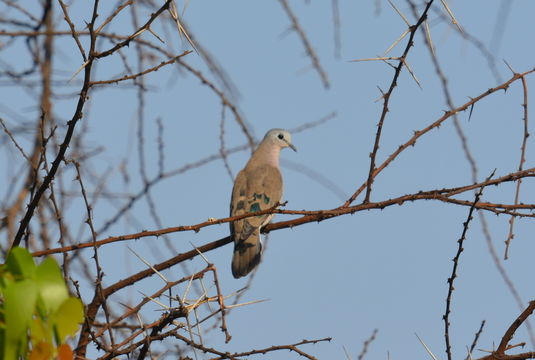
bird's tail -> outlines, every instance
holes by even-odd
[[[262,245],[260,239],[259,228],[256,228],[246,239],[238,239],[235,242],[232,264],[232,273],[235,278],[239,278],[245,276],[249,273],[259,264],[261,257]]]

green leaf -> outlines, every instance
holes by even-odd
[[[3,292],[4,287],[5,288],[14,282],[15,282],[14,276],[9,272],[7,271],[0,274],[0,294],[4,293]]]
[[[67,289],[59,267],[53,258],[46,258],[37,268],[35,278],[38,286],[39,296],[39,309],[42,315],[54,313],[65,300],[69,297]]]
[[[9,271],[6,264],[0,264],[0,290],[6,286],[10,279],[12,279],[12,275]]]
[[[29,252],[24,248],[19,247],[15,247],[9,252],[6,263],[8,269],[11,273],[17,277],[24,279],[32,278],[35,272],[36,267],[33,258]]]
[[[55,327],[56,332],[61,342],[64,342],[67,336],[75,334],[79,328],[80,325],[83,321],[84,316],[83,305],[79,298],[71,297],[64,301],[55,313],[51,316],[50,321]]]
[[[24,280],[10,284],[4,290],[4,308],[5,328],[4,359],[15,359],[17,355],[26,348],[26,334],[31,321],[37,297],[37,288],[35,283],[31,280]]]

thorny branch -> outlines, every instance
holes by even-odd
[[[394,89],[397,85],[397,81],[403,67],[406,64],[405,61],[408,55],[409,51],[413,45],[413,40],[417,30],[427,17],[428,12],[434,0],[429,0],[417,23],[409,28],[410,32],[409,39],[407,40],[407,44],[401,57],[399,57],[399,62],[395,70],[395,72],[388,91],[383,96],[383,106],[381,115],[377,125],[377,130],[374,144],[372,152],[370,154],[370,167],[366,184],[366,188],[367,188],[364,202],[369,202],[370,200],[372,186],[377,169],[375,168],[376,158],[379,147],[383,126],[388,110],[389,103]],[[353,198],[347,201],[350,203],[355,199]]]
[[[526,78],[522,77],[523,97],[524,100],[522,106],[524,111],[523,122],[524,123],[523,130],[523,138],[521,147],[521,151],[518,169],[521,171],[526,160],[525,156],[528,137],[529,137],[528,122],[528,90]],[[509,221],[510,224],[508,237],[505,242],[506,248],[505,246],[504,260],[508,259],[509,246],[514,236],[513,230],[514,226],[515,217],[511,217]],[[514,203],[519,204],[520,188],[523,179],[518,179],[516,187]]]
[[[5,228],[12,246],[24,244],[33,250],[33,256],[63,254],[64,277],[70,277],[80,296],[79,279],[89,282],[93,298],[86,307],[86,319],[80,335],[76,355],[83,359],[91,346],[102,360],[120,357],[138,358],[166,356],[176,345],[178,357],[187,358],[198,351],[214,359],[236,359],[283,350],[310,359],[316,358],[303,350],[303,346],[329,341],[331,339],[306,340],[286,345],[276,345],[249,351],[225,352],[205,344],[202,324],[212,320],[209,329],[220,328],[227,343],[233,335],[226,321],[230,309],[248,304],[226,305],[230,297],[237,303],[243,292],[226,295],[215,265],[209,263],[203,270],[192,272],[183,267],[184,274],[167,279],[162,271],[208,253],[230,243],[229,236],[204,244],[153,264],[144,261],[147,269],[129,273],[120,280],[105,285],[105,273],[98,256],[111,249],[110,244],[146,238],[187,231],[199,232],[203,228],[227,223],[239,219],[266,213],[293,215],[297,217],[270,224],[263,229],[264,233],[370,210],[378,210],[416,201],[430,200],[469,208],[469,220],[475,209],[511,217],[505,257],[513,236],[513,224],[516,217],[535,218],[535,204],[521,202],[520,183],[535,176],[535,168],[524,169],[528,136],[528,101],[527,78],[535,69],[513,75],[510,79],[484,92],[462,105],[455,107],[446,86],[447,78],[434,58],[437,74],[443,83],[448,111],[427,126],[417,131],[377,167],[376,160],[389,103],[403,66],[414,76],[406,61],[417,30],[426,27],[425,41],[432,53],[427,16],[433,0],[427,2],[415,25],[410,25],[405,35],[410,35],[402,55],[382,59],[398,61],[388,92],[383,94],[382,114],[379,120],[366,181],[340,206],[331,209],[309,210],[270,209],[263,212],[209,220],[191,225],[161,227],[153,194],[154,188],[163,181],[218,160],[225,164],[229,155],[256,146],[250,127],[232,95],[231,87],[208,52],[195,40],[197,53],[222,86],[216,86],[209,76],[189,63],[191,51],[176,51],[166,37],[155,33],[161,30],[167,35],[169,25],[186,31],[174,0],[168,0],[155,5],[148,2],[120,1],[102,19],[98,0],[94,1],[89,21],[80,25],[68,4],[60,0],[56,13],[51,0],[43,1],[43,13],[37,17],[14,1],[4,0],[5,4],[24,18],[12,20],[0,14],[0,22],[10,28],[0,30],[0,35],[8,41],[0,43],[3,48],[22,38],[33,64],[27,69],[17,72],[2,64],[2,73],[15,85],[38,95],[31,76],[41,72],[40,117],[32,151],[27,150],[21,135],[29,124],[4,117],[0,119],[8,146],[12,146],[23,164],[17,175],[26,171],[21,191],[12,196],[12,205],[3,207],[0,231]],[[188,158],[185,166],[165,172],[164,125],[158,118],[158,154],[156,175],[151,175],[145,157],[145,120],[141,119],[137,138],[143,184],[134,191],[114,192],[108,183],[113,168],[99,174],[89,160],[99,154],[99,148],[88,150],[82,134],[88,129],[85,119],[96,103],[90,102],[90,94],[112,86],[127,88],[133,84],[137,90],[138,114],[144,114],[146,92],[151,91],[147,75],[170,65],[195,78],[221,102],[223,117],[227,107],[249,144],[229,148],[225,142],[225,118],[221,119],[219,152],[194,161]],[[450,119],[457,125],[456,116],[499,90],[505,90],[519,79],[523,84],[524,133],[518,171],[495,178],[454,187],[425,190],[372,202],[370,198],[374,179],[407,149],[414,146],[420,138]],[[54,39],[66,38],[83,59],[84,80],[69,82],[54,77],[52,59]],[[134,204],[141,199],[147,199],[157,229],[108,236],[111,226],[135,217]],[[288,1],[279,0],[325,88],[330,86],[327,74]],[[532,303],[507,330],[497,350],[482,359],[526,359],[535,357],[532,352],[510,355],[504,353],[517,346],[509,344],[518,327],[527,320],[535,307]],[[480,199],[481,191],[485,186],[497,186],[517,182],[514,203],[506,204]],[[118,300],[125,292],[157,274],[163,282],[160,288],[138,298],[128,296],[126,301]],[[468,224],[466,220],[449,284],[445,325],[448,357],[451,358],[448,325],[453,285]],[[51,100],[76,99],[76,108],[62,128],[63,114],[54,114]],[[341,39],[340,15],[342,3],[332,0],[335,53],[339,57]],[[102,199],[115,206],[115,213],[103,220],[97,229],[92,208]],[[76,198],[86,213],[77,234],[66,212]],[[121,63],[124,71],[95,80],[97,60],[104,68],[112,58]],[[115,24],[121,16],[132,16],[132,30],[124,34],[115,33]],[[459,27],[454,26],[459,35],[474,44],[486,57],[490,56],[481,44]],[[164,311],[157,319],[147,320],[145,309],[155,303]],[[295,132],[309,129],[335,116],[330,115],[317,122],[312,122],[291,130]],[[92,248],[95,274],[91,271],[83,249]],[[128,169],[120,168],[126,189],[131,181]],[[365,343],[359,359],[363,357],[376,335],[376,330]],[[70,94],[60,93],[54,82],[75,90]],[[21,221],[17,232],[8,230],[21,215]],[[59,245],[54,245],[54,227],[59,228]],[[354,201],[366,189],[363,203],[353,205]],[[471,201],[467,193],[480,189],[475,201]],[[132,57],[128,47],[134,43],[137,56]],[[471,354],[482,330],[483,322],[470,350]],[[69,177],[73,169],[78,181],[73,183]],[[83,241],[88,226],[91,241]],[[9,188],[17,188],[17,180],[13,179]],[[188,38],[194,39],[193,33],[187,29]],[[140,8],[151,12],[141,15]],[[321,176],[312,174],[317,181]],[[452,21],[457,22],[449,10]]]
[[[448,286],[448,291],[446,301],[446,309],[443,317],[444,325],[444,334],[446,346],[446,352],[449,360],[453,359],[452,358],[449,329],[450,325],[449,318],[451,311],[451,302],[454,289],[454,282],[457,276],[457,271],[461,254],[464,250],[464,244],[470,223],[473,218],[473,214],[477,204],[483,193],[484,185],[482,185],[476,194],[473,202],[469,210],[467,218],[463,225],[463,229],[462,234],[458,241],[458,248],[455,256],[453,259],[453,265],[451,275],[447,280]],[[494,171],[487,179],[488,182],[494,174]]]
[[[481,323],[480,327],[476,333],[474,337],[474,339],[468,351],[467,358],[466,356],[465,360],[473,359],[472,354],[476,346],[480,336],[482,333],[486,322],[484,319]]]
[[[19,228],[11,246],[14,247],[19,245],[32,217],[35,210],[42,196],[47,189],[55,175],[63,159],[72,138],[76,124],[82,117],[82,113],[90,86],[91,74],[92,67],[95,57],[94,53],[96,44],[96,35],[93,30],[97,15],[99,0],[95,0],[93,11],[92,18],[88,26],[90,37],[89,57],[85,69],[84,81],[80,93],[77,106],[71,120],[67,123],[68,127],[63,141],[59,149],[58,154],[53,162],[48,174],[43,180],[41,184],[35,193],[21,221]]]
[[[531,315],[535,309],[535,300],[532,300],[526,308],[510,326],[506,331],[503,336],[497,349],[490,354],[477,360],[518,360],[531,359],[535,358],[535,352],[528,352],[511,355],[504,353],[508,350],[514,347],[516,347],[509,344],[514,335],[517,330],[527,319]]]
[[[342,214],[350,214],[363,209],[380,208],[394,204],[421,199],[430,199],[467,205],[459,200],[451,199],[451,196],[478,188],[477,184],[457,188],[438,190],[403,196],[384,202],[365,204],[349,207],[354,198],[367,186],[365,182],[353,195],[353,196],[340,207],[331,211],[318,211],[314,212],[273,210],[266,210],[266,213],[300,214],[309,216],[287,222],[272,224],[265,229],[270,230],[294,226]],[[403,151],[416,143],[417,139],[437,127],[457,112],[466,110],[474,103],[499,90],[508,88],[510,84],[535,70],[533,69],[521,74],[516,74],[508,81],[494,88],[490,89],[461,106],[446,113],[440,118],[427,127],[419,131],[415,131],[414,135],[385,160],[375,171],[374,177],[389,164]],[[175,227],[160,231],[144,232],[142,236],[136,234],[110,238],[100,241],[98,246],[111,242],[140,238],[144,236],[155,236],[178,231],[197,231],[203,227],[240,219],[252,215],[241,215],[237,217],[205,222],[196,225]],[[533,208],[528,205],[508,206],[501,204],[486,203],[488,204],[476,204],[478,208],[499,213],[509,213],[510,210],[526,208]],[[527,176],[532,176],[533,169],[515,173],[487,182],[494,185],[502,182],[517,180]],[[88,247],[93,245],[73,245],[61,250],[35,252],[35,256],[45,255],[56,252],[68,251]],[[532,216],[529,214],[511,213],[517,216]]]
[[[181,54],[174,57],[166,61],[163,61],[159,64],[153,67],[147,69],[138,73],[130,75],[126,75],[120,78],[106,80],[94,81],[90,82],[90,86],[118,83],[122,81],[132,80],[145,75],[152,72],[157,71],[161,68],[167,65],[174,63],[178,59],[182,57],[191,53],[191,51],[186,51]]]
[[[409,194],[378,202],[373,202],[346,207],[340,207],[328,210],[283,210],[275,208],[219,219],[210,219],[198,224],[173,227],[157,230],[147,231],[111,237],[93,242],[81,243],[59,248],[35,251],[32,256],[41,256],[77,250],[91,247],[95,245],[100,246],[120,241],[132,240],[178,232],[189,231],[197,232],[205,227],[227,223],[249,217],[268,214],[304,215],[300,218],[270,224],[262,229],[266,233],[272,231],[312,222],[317,222],[339,216],[366,210],[377,209],[381,210],[389,206],[400,205],[406,202],[422,200],[433,200],[471,207],[473,202],[463,200],[453,199],[452,196],[468,192],[483,186],[496,185],[528,177],[535,177],[535,167],[518,172],[513,173],[491,180],[486,180],[480,183],[453,188],[446,188],[438,190],[421,191],[415,194]],[[514,212],[520,209],[535,210],[535,204],[525,204],[513,205],[484,202],[478,202],[474,204],[475,208],[492,212],[496,214],[506,214],[523,217],[535,217],[535,214]]]
[[[449,111],[446,111],[444,115],[428,126],[423,129],[418,131],[414,131],[414,135],[406,142],[398,147],[398,149],[391,154],[382,164],[374,169],[371,175],[374,178],[403,152],[407,148],[415,145],[417,140],[431,130],[437,128],[446,120],[456,113],[470,109],[471,106],[484,98],[500,90],[506,90],[514,82],[520,79],[524,76],[535,72],[535,68],[520,74],[516,74],[510,79],[497,87],[488,89],[488,90],[461,106]],[[349,206],[356,198],[367,187],[368,181],[365,181],[357,190],[343,205],[345,207]]]

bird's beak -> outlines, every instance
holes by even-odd
[[[293,143],[287,142],[288,145],[293,151],[297,152],[297,148],[292,144]]]

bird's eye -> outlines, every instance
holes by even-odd
[[[282,134],[278,134],[278,138],[282,140],[284,137],[284,135]]]

